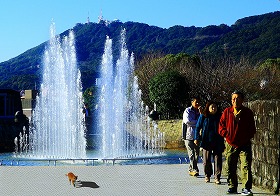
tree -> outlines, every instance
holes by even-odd
[[[94,109],[95,104],[96,106],[97,94],[97,88],[93,86],[91,87],[86,89],[83,93],[83,95],[84,103],[88,105],[91,111],[95,110]]]
[[[180,53],[175,55],[173,54],[164,55],[160,53],[154,53],[147,55],[139,61],[137,62],[136,67],[137,67],[136,71],[136,75],[137,75],[140,88],[142,91],[142,99],[147,106],[148,104],[149,108],[153,108],[153,104],[149,97],[149,83],[153,77],[155,77],[157,74],[171,70],[178,72],[190,81],[188,78],[192,75],[190,70],[198,70],[201,64],[199,57],[195,55],[191,56],[185,53]]]
[[[162,72],[153,77],[149,83],[149,93],[150,101],[156,104],[156,108],[158,112],[162,114],[164,118],[176,118],[180,117],[183,111],[188,89],[185,78],[181,76],[179,72],[172,70]]]

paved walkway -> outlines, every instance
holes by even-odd
[[[187,164],[170,164],[168,165],[120,165],[108,166],[104,165],[100,166],[15,166],[0,166],[0,195],[7,196],[66,196],[138,196],[209,196],[219,196],[226,195],[227,188],[226,179],[222,178],[222,185],[215,185],[213,178],[210,183],[204,183],[204,176],[194,177],[187,175]],[[75,187],[71,186],[65,174],[71,172],[77,175],[80,181],[79,186]],[[254,187],[252,190],[255,195],[273,195],[273,194]],[[199,163],[200,171],[202,171],[202,164]],[[239,192],[241,192],[241,187],[239,187]]]

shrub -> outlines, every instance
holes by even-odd
[[[157,111],[166,119],[171,118],[177,118],[181,116],[187,96],[188,86],[187,88],[185,77],[181,76],[179,72],[171,70],[159,73],[150,80],[149,85],[149,95],[151,102],[155,103]]]

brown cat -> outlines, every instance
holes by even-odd
[[[71,186],[71,181],[72,183],[75,188],[75,183],[78,177],[78,176],[75,175],[71,172],[70,171],[69,173],[64,175],[68,176],[68,178]]]

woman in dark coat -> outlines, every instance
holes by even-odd
[[[213,173],[213,170],[211,160],[212,155],[214,159],[214,166],[215,184],[221,184],[220,180],[222,169],[222,154],[225,147],[224,143],[224,139],[218,133],[218,128],[220,117],[221,116],[216,103],[211,101],[206,104],[204,112],[200,115],[196,125],[194,140],[195,145],[199,145],[203,150],[203,161],[205,176],[205,182],[210,182],[210,178]]]

